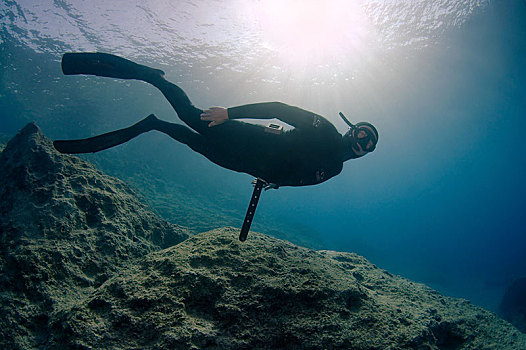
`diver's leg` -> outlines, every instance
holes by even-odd
[[[198,132],[204,134],[209,133],[208,123],[199,119],[202,111],[193,105],[183,90],[176,85],[167,81],[164,77],[164,72],[160,70],[145,66],[115,55],[103,53],[67,53],[63,55],[61,64],[64,75],[84,74],[125,79],[132,79],[141,80],[151,84],[158,88],[167,99],[182,120],[193,129]]]
[[[92,153],[113,147],[126,142],[141,134],[149,131],[156,130],[164,133],[176,140],[187,145],[196,152],[208,156],[209,148],[205,139],[202,135],[194,132],[187,127],[183,125],[171,123],[157,119],[154,114],[150,114],[149,116],[137,123],[127,128],[121,129],[100,135],[85,139],[73,140],[57,140],[53,142],[54,146],[59,152],[71,154],[86,153]]]
[[[207,157],[211,156],[210,155],[210,147],[208,147],[208,143],[205,138],[205,137],[191,130],[187,127],[183,125],[168,122],[160,120],[157,120],[155,124],[154,130],[162,132],[174,139],[189,146],[193,150]]]
[[[59,152],[71,154],[88,153],[92,153],[113,147],[126,142],[134,138],[143,133],[153,130],[158,119],[152,114],[139,122],[127,128],[114,131],[86,139],[72,140],[57,140],[53,142],[54,146]]]
[[[184,91],[178,86],[168,81],[161,76],[160,76],[148,81],[146,81],[159,89],[174,109],[181,120],[197,132],[203,135],[208,135],[211,129],[207,126],[209,122],[201,120],[200,117],[202,110],[194,106]]]

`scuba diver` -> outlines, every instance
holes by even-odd
[[[175,110],[180,119],[190,127],[161,120],[152,114],[132,126],[90,138],[78,140],[54,140],[54,147],[61,153],[86,153],[97,152],[123,143],[148,131],[157,130],[188,146],[214,163],[228,169],[249,174],[259,179],[266,189],[282,186],[303,186],[319,184],[339,174],[345,161],[361,157],[374,150],[378,141],[378,132],[374,126],[366,122],[352,124],[340,113],[344,121],[350,126],[350,130],[342,136],[330,122],[318,114],[278,102],[257,103],[228,108],[214,107],[204,110],[195,107],[181,88],[165,79],[163,71],[139,64],[115,55],[100,53],[65,53],[62,58],[61,67],[65,75],[83,74],[144,81],[159,89]],[[266,126],[242,122],[239,118],[266,119],[276,118],[292,126],[292,130],[284,131],[282,126],[272,123]]]

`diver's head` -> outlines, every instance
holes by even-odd
[[[378,141],[378,132],[374,126],[367,122],[360,122],[356,124],[350,123],[340,111],[340,115],[345,122],[350,126],[350,130],[343,136],[344,147],[345,149],[344,160],[361,157],[368,153],[373,152]]]

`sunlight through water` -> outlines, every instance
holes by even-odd
[[[304,1],[296,0],[287,1],[272,0],[260,2],[247,2],[241,10],[249,16],[254,30],[260,32],[262,45],[276,54],[280,61],[288,66],[298,66],[303,68],[325,64],[332,64],[358,57],[363,57],[371,47],[371,43],[375,41],[375,33],[359,2],[352,2],[340,0],[330,1],[308,0]]]
[[[300,71],[310,73],[308,79],[331,80],[335,73],[345,79],[379,59],[383,59],[394,48],[416,49],[431,45],[450,29],[460,27],[470,16],[486,6],[490,0],[441,0],[437,1],[419,0],[358,0],[354,1],[334,0],[281,0],[174,1],[162,0],[148,1],[126,0],[100,1],[71,0],[61,1],[43,0],[38,2],[27,0],[14,2],[5,2],[0,8],[0,26],[13,37],[38,52],[53,51],[58,54],[66,50],[101,51],[118,53],[130,58],[145,57],[166,65],[183,64],[199,66],[201,73],[209,70],[212,75],[220,71],[262,73],[268,81],[282,81],[281,73],[289,71],[291,76]]]

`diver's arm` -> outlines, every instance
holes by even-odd
[[[305,110],[279,102],[266,102],[260,103],[251,104],[228,108],[228,117],[231,119],[239,119],[243,118],[256,119],[270,119],[275,118],[284,122],[297,128],[308,128],[317,127],[322,122],[328,122],[323,117],[319,116],[312,112]]]
[[[221,124],[230,119],[240,119],[244,118],[251,119],[270,119],[275,118],[284,122],[297,128],[317,128],[323,124],[332,126],[332,124],[322,117],[313,113],[297,107],[291,106],[278,102],[267,102],[261,103],[251,104],[228,108],[220,107],[212,107],[204,111],[201,115],[201,120],[210,121],[209,127]]]

